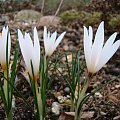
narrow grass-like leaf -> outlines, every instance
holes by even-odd
[[[16,69],[18,57],[18,50],[16,46],[14,57],[13,63],[11,68],[12,70],[11,75],[10,82],[14,85],[16,74]],[[9,110],[11,108],[12,104],[12,99],[13,87],[10,86],[9,97]],[[16,42],[16,44],[17,44],[17,43]]]
[[[8,114],[8,109],[7,102],[5,96],[4,91],[1,80],[0,78],[0,93],[2,100],[3,101],[6,113]]]
[[[105,86],[113,82],[115,79],[111,80],[110,80],[105,83],[106,84],[101,85],[97,88],[91,91],[91,93],[84,97],[80,104],[78,109],[78,113],[76,114],[80,114],[81,109],[82,111],[83,104],[85,104],[91,96],[92,96],[97,92],[104,88],[105,87],[107,87]]]
[[[13,88],[16,92],[18,95],[19,96],[23,99],[26,105],[33,111],[33,109],[31,105],[27,102],[23,95],[21,95],[21,94],[17,89],[11,82],[12,81],[7,80],[3,75],[3,74],[0,73],[0,77],[3,77],[8,83],[12,88],[13,86]],[[1,79],[0,81],[1,82]],[[1,86],[1,83],[0,84]],[[34,112],[33,113],[34,115]]]

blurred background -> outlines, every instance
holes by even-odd
[[[23,20],[28,19],[28,21],[31,19],[36,21],[39,18],[44,15],[55,15],[56,12],[61,2],[61,4],[61,5],[58,11],[57,16],[61,17],[60,18],[60,23],[65,25],[69,25],[72,22],[79,22],[79,24],[83,25],[95,25],[99,23],[100,23],[100,21],[104,20],[106,25],[106,28],[109,32],[114,31],[120,31],[120,2],[119,0],[0,0],[0,13],[3,14],[7,13],[8,15],[9,16],[4,15],[0,15],[0,22],[4,22],[8,20],[13,20],[19,19],[25,21]],[[25,12],[26,13],[20,11],[22,10],[35,10],[31,12],[33,12],[37,11],[37,13],[30,14],[29,15],[29,11]],[[39,15],[37,14],[39,12],[40,13]],[[29,18],[24,18],[27,17]]]

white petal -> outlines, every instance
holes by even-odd
[[[54,50],[55,46],[55,41],[57,36],[57,32],[54,32],[51,36],[49,40],[50,42],[49,49],[49,53],[50,55],[54,52],[55,48]]]
[[[103,46],[104,40],[104,22],[101,22],[99,26],[95,36],[95,40],[92,47],[91,61],[91,65],[93,70],[93,72],[95,68],[99,59]]]
[[[8,37],[8,61],[9,59],[9,54],[10,56],[9,48],[10,50],[9,46],[10,48],[9,42],[10,44],[9,39],[10,35],[8,35],[8,30],[8,25],[5,29],[5,27],[3,27],[1,39],[0,44],[0,60],[1,64],[5,65],[6,63],[6,49],[7,39],[7,35]]]
[[[33,52],[37,53],[37,57],[40,58],[40,47],[38,35],[36,28],[35,26],[34,31],[34,49],[35,51]]]
[[[89,41],[90,47],[92,47],[92,43],[93,35],[93,31],[91,26],[89,26]]]
[[[34,28],[34,63],[33,61],[34,65],[34,74],[36,75],[37,74],[39,70],[40,58],[40,47],[38,35],[36,28]]]
[[[31,63],[30,62],[31,58],[32,50],[29,49],[29,46],[23,37],[23,36],[20,30],[18,28],[18,37],[19,43],[21,50],[25,63],[27,67],[27,71],[28,70],[30,75],[32,76]],[[29,52],[29,50],[30,50],[30,51]]]
[[[9,63],[10,55],[11,45],[11,41],[10,34],[9,32],[8,39],[8,61]]]
[[[117,33],[116,31],[114,34],[112,34],[106,42],[104,46],[104,49],[107,49],[107,47],[111,46],[113,43],[116,37]]]
[[[26,44],[28,44],[30,49],[33,50],[33,43],[31,38],[29,34],[30,33],[25,33],[24,37]]]
[[[63,32],[57,39],[55,42],[55,49],[57,47],[62,40],[64,36],[66,33],[67,32]]]
[[[90,34],[91,34],[89,31],[89,34],[90,35],[88,36],[88,32],[88,31],[86,27],[84,25],[84,50],[86,62],[88,71],[90,72],[91,66],[91,40],[93,39],[89,39],[91,38],[89,36],[90,36],[93,36],[91,35]]]
[[[49,40],[47,36],[47,29],[45,25],[44,29],[43,40],[44,42],[45,52],[47,52],[47,50],[49,47]]]
[[[98,71],[103,67],[114,54],[116,52],[120,45],[120,40],[116,41],[113,45],[107,45],[110,46],[102,49],[104,50],[102,50],[100,58],[99,63],[97,66],[95,71],[97,72]],[[109,44],[111,44],[110,42]]]

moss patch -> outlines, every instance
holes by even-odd
[[[77,12],[79,11],[67,11],[63,13],[60,15],[61,20],[61,24],[65,24],[64,25],[71,23],[69,22],[78,21],[79,19],[80,22],[86,25],[93,25],[99,23],[100,23],[102,15],[102,13],[100,12],[96,12],[90,13],[83,11]]]

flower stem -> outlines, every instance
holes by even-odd
[[[7,106],[8,104],[8,84],[7,80],[6,81],[7,78],[7,70],[5,70],[4,73],[4,77],[5,79],[6,78],[5,80],[4,78],[4,87],[3,85],[5,97],[7,102]]]
[[[37,109],[39,116],[38,120],[39,118],[39,120],[43,120],[43,109],[41,95],[41,91],[38,91],[38,84],[36,80],[35,83],[35,89],[37,101],[37,107],[38,111]]]
[[[5,120],[13,120],[13,116],[12,111],[11,109],[8,115],[7,115]]]
[[[84,98],[86,94],[86,91],[88,87],[90,82],[89,77],[88,78],[84,86],[83,87],[81,92],[80,93],[78,100],[77,105],[75,109],[75,119],[73,120],[81,120],[81,109],[79,113],[79,106],[81,102]]]
[[[8,71],[6,70],[4,70],[4,79],[5,77],[4,81],[4,85],[3,85],[5,97],[7,105],[8,107],[9,105],[9,83],[7,82],[8,78]],[[7,111],[6,114],[6,120],[13,120],[12,110],[9,110],[9,114]],[[7,79],[7,80],[6,81],[6,79]]]
[[[46,72],[47,64],[46,54],[45,56],[44,54],[44,74]]]

